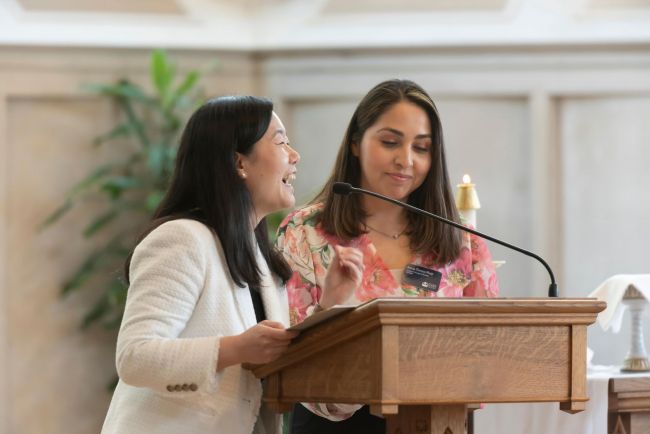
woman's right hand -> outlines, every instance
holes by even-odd
[[[288,331],[281,323],[268,320],[264,320],[239,335],[223,337],[220,341],[220,347],[219,358],[217,366],[218,371],[232,365],[245,363],[252,364],[261,364],[268,363],[279,358],[282,353],[286,350],[292,339],[299,334],[295,331]]]
[[[364,265],[363,262],[363,253],[359,249],[352,247],[334,246],[335,254],[326,274],[322,295],[318,303],[324,310],[338,304],[343,304],[353,293],[360,285],[362,281]]]

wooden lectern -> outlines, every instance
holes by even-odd
[[[587,328],[607,304],[593,299],[461,299],[381,298],[367,303],[304,331],[279,360],[252,369],[257,377],[266,377],[264,402],[276,411],[289,411],[295,402],[358,403],[369,404],[372,412],[387,418],[387,432],[393,434],[460,434],[466,432],[467,408],[482,403],[558,401],[561,409],[572,413],[582,411],[588,398],[586,394],[586,344]]]

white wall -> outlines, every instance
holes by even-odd
[[[247,49],[260,50],[336,48],[460,46],[507,46],[600,43],[645,43],[650,37],[648,0],[458,0],[354,0],[163,0],[140,2],[89,0],[3,0],[0,4],[0,44],[75,46],[138,47],[159,46],[181,48]]]
[[[591,97],[569,98],[561,100],[559,114],[563,127],[561,131],[563,179],[562,219],[564,223],[564,272],[567,285],[575,295],[587,293],[613,274],[650,273],[650,254],[647,249],[650,242],[650,195],[648,191],[650,184],[650,94],[646,91],[630,95],[595,95]],[[594,362],[620,364],[630,346],[629,335],[629,317],[625,316],[622,331],[618,334],[603,331],[597,326],[589,328],[589,344],[595,352]],[[646,343],[650,328],[646,319]]]

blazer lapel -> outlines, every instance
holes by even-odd
[[[258,265],[262,274],[262,284],[260,291],[265,313],[266,319],[282,323],[285,327],[289,327],[289,323],[288,300],[285,286],[279,283],[279,279],[275,278],[270,271],[266,262],[258,247],[257,254]]]
[[[256,318],[249,289],[248,286],[242,287],[244,288],[235,287],[234,292],[235,299],[238,311],[246,330],[256,324]]]

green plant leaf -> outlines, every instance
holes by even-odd
[[[165,192],[160,190],[155,190],[148,194],[145,202],[145,206],[148,212],[152,212],[156,210],[162,200],[164,196]]]
[[[277,230],[280,225],[288,213],[288,210],[281,210],[270,214],[266,216],[267,229],[271,243],[273,243],[277,237]]]
[[[93,306],[90,311],[85,314],[82,320],[81,325],[81,329],[84,330],[88,328],[92,323],[100,319],[108,312],[109,308],[109,304],[106,296],[104,294]]]
[[[111,238],[106,244],[90,253],[76,271],[74,275],[63,285],[61,292],[61,296],[65,296],[69,292],[76,290],[82,287],[86,282],[92,276],[107,263],[113,263],[116,259],[123,260],[130,253],[130,249],[125,248],[122,243],[124,233],[118,233]]]
[[[177,88],[174,94],[175,98],[180,97],[184,95],[194,87],[197,83],[200,77],[200,72],[193,70],[188,72],[184,79],[181,83]]]
[[[121,307],[125,305],[128,289],[128,285],[123,281],[119,278],[115,278],[111,283],[107,290],[107,294],[109,302],[112,307]]]
[[[105,290],[105,294],[108,306],[101,317],[101,323],[103,327],[108,330],[119,328],[123,316],[123,312],[126,301],[128,287],[124,281],[120,278],[116,276],[110,283]]]
[[[118,329],[121,323],[123,315],[121,312],[116,312],[116,313],[103,320],[102,323],[103,328],[107,330],[111,330]]]
[[[97,266],[102,256],[106,255],[106,249],[102,249],[95,252],[88,257],[77,270],[73,276],[65,283],[61,291],[61,295],[63,296],[79,288],[91,277]]]
[[[39,227],[39,231],[40,231],[51,225],[57,221],[73,207],[73,203],[69,198],[63,204],[48,216],[46,218],[43,222],[40,223]]]
[[[174,169],[177,152],[177,147],[166,147],[166,154],[164,172],[170,175],[172,174]],[[167,187],[168,179],[165,179],[165,187]]]
[[[146,197],[144,201],[139,195],[135,200],[127,200],[122,197],[119,201],[119,207],[121,212],[125,213],[129,212],[133,212],[141,214],[144,213],[145,220],[151,216],[149,211],[146,208]],[[134,217],[141,221],[142,216]]]
[[[93,236],[93,235],[112,221],[118,216],[118,209],[113,208],[109,211],[102,214],[94,220],[88,225],[86,227],[83,232],[83,236],[86,238]]]
[[[175,103],[174,109],[182,111],[193,111],[200,107],[205,102],[203,98],[194,95],[190,96],[186,95],[180,97]]]
[[[113,170],[114,166],[113,164],[107,164],[101,166],[97,168],[89,175],[73,187],[68,194],[68,199],[74,199],[78,195],[82,193],[89,188],[109,174]]]
[[[140,186],[140,180],[134,177],[130,176],[116,176],[109,179],[102,184],[101,189],[109,195],[113,199],[120,197],[122,193],[126,190],[134,188]]]
[[[110,131],[106,133],[96,137],[93,141],[93,145],[98,146],[104,143],[118,138],[122,138],[127,137],[131,135],[133,131],[132,126],[129,122],[119,124],[114,128]]]
[[[153,99],[145,93],[142,88],[129,82],[128,80],[122,80],[115,84],[107,84],[91,83],[83,85],[82,88],[88,91],[122,99],[127,99],[149,104],[153,104]]]
[[[163,136],[161,142],[168,145],[175,139],[178,132],[181,126],[181,121],[171,110],[165,110],[161,113],[164,119],[164,125],[161,129]]]
[[[195,86],[199,79],[200,75],[198,71],[194,70],[188,72],[184,79],[175,90],[171,95],[168,104],[163,105],[165,112],[173,109],[177,102],[188,92]]]
[[[106,384],[106,391],[112,394],[115,390],[119,381],[119,377],[120,376],[114,375],[112,379]]]
[[[144,123],[136,113],[130,101],[126,99],[120,100],[121,105],[125,112],[131,129],[134,131],[139,140],[141,145],[146,148],[149,144],[149,140],[148,136],[145,131]]]
[[[152,80],[159,95],[161,102],[163,102],[163,107],[167,105],[165,102],[171,98],[170,87],[175,74],[175,67],[170,63],[165,51],[163,50],[154,50],[151,57],[151,72]]]
[[[167,152],[165,147],[159,144],[150,145],[147,151],[147,163],[148,167],[153,175],[157,178],[163,173],[163,169],[165,166],[165,160]]]

